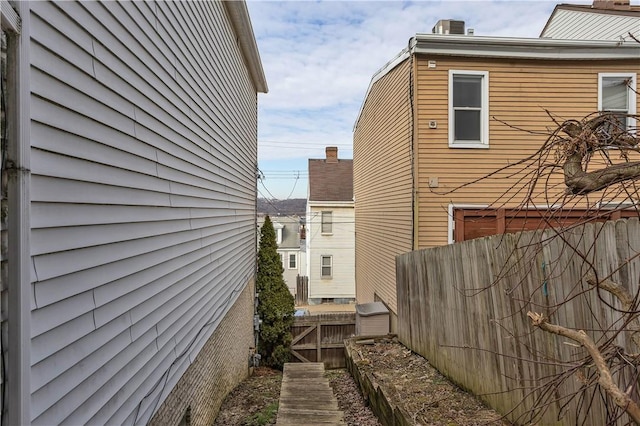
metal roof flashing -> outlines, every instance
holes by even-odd
[[[511,38],[507,37],[459,36],[428,34],[416,34],[416,43],[412,53],[419,54],[431,54],[457,56],[503,58],[575,60],[614,59],[640,59],[640,45],[631,41],[591,40],[571,40],[540,38]]]
[[[640,45],[634,41],[586,40],[571,40],[540,38],[521,38],[431,34],[417,33],[410,41],[408,47],[404,49],[383,67],[374,74],[368,87],[359,112],[353,127],[355,133],[371,89],[375,83],[413,54],[426,54],[465,57],[505,58],[552,60],[611,60],[640,59]]]

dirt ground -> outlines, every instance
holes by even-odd
[[[367,371],[373,376],[393,404],[401,406],[411,417],[410,421],[416,425],[504,425],[499,414],[489,409],[473,396],[463,391],[450,382],[429,364],[427,360],[409,350],[394,339],[384,339],[371,344],[353,344],[352,351],[361,371]],[[254,374],[243,382],[225,399],[214,425],[219,426],[254,426],[275,424],[281,379],[281,372],[261,367],[255,370]],[[327,371],[327,376],[338,400],[339,406],[345,413],[345,422],[352,426],[376,426],[381,425],[363,398],[358,387],[348,371],[341,369]]]
[[[408,415],[411,423],[417,425],[508,425],[497,412],[488,408],[474,396],[462,390],[441,374],[424,358],[408,349],[394,338],[384,338],[367,345],[349,340],[352,357],[361,373],[366,372],[370,374],[378,385],[383,389],[388,401],[393,405],[401,407]]]

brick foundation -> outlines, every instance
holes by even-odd
[[[254,346],[253,328],[254,282],[248,284],[209,340],[174,388],[151,420],[149,425],[165,425],[176,426],[182,423],[188,408],[190,408],[190,420],[187,425],[201,425],[211,426],[226,395],[241,381],[248,376],[249,370],[248,364],[250,348]]]

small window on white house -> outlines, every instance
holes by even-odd
[[[283,253],[278,253],[279,255],[281,264],[284,269],[284,257]]]
[[[331,278],[332,276],[332,256],[321,256],[321,278]]]
[[[332,212],[330,211],[322,211],[321,214],[321,233],[324,234],[330,234],[333,232],[332,229]]]
[[[489,140],[488,71],[467,71],[449,70],[449,146],[459,148],[488,148]]]
[[[599,73],[599,80],[598,105],[598,111],[605,111],[614,113],[621,125],[626,129],[634,128],[636,124],[635,118],[627,116],[636,113],[636,73]]]
[[[297,257],[295,253],[290,253],[289,256],[289,269],[296,269],[297,267]]]

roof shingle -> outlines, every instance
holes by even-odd
[[[309,175],[309,201],[353,201],[353,160],[349,159],[342,159],[330,161],[323,159],[309,159],[308,169]]]

